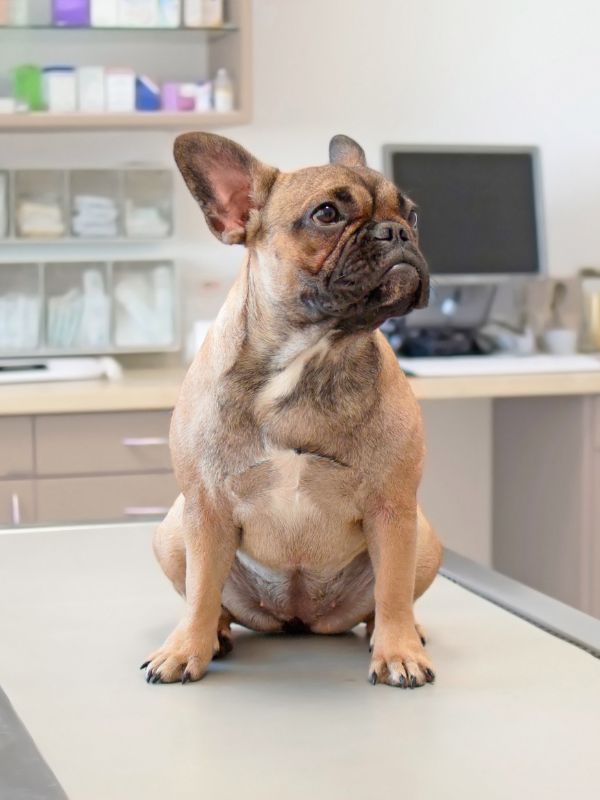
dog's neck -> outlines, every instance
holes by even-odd
[[[336,326],[338,321],[332,319],[310,324],[303,320],[295,320],[293,312],[286,304],[285,298],[281,298],[273,289],[267,269],[256,252],[250,252],[240,277],[244,284],[245,302],[245,347],[246,355],[266,366],[271,371],[280,371],[300,359],[306,362],[315,355],[324,358],[329,350],[342,362],[347,362],[350,352],[359,355],[364,349],[372,350],[374,332],[353,333],[340,331]]]

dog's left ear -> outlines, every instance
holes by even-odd
[[[227,244],[244,244],[247,239],[248,225],[252,210],[262,208],[278,173],[277,169],[261,163],[242,147],[229,139],[213,134],[196,132],[179,135],[174,143],[174,156],[178,167],[192,195],[201,207],[209,227],[215,236]]]
[[[366,167],[366,157],[364,152],[358,143],[351,138],[344,135],[340,134],[334,136],[331,140],[329,146],[329,159],[331,164],[337,164],[349,167]]]

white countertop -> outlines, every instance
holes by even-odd
[[[155,563],[150,549],[151,524],[0,534],[0,683],[71,800],[150,800],[211,798],[361,800],[378,797],[490,799],[596,797],[597,712],[600,701],[600,661],[440,577],[417,606],[418,618],[430,635],[429,649],[438,674],[436,684],[412,691],[367,683],[368,654],[364,633],[330,637],[264,636],[236,629],[232,656],[212,665],[204,681],[186,685],[147,685],[138,666],[177,622],[183,605]]]
[[[3,385],[0,389],[0,416],[114,411],[170,409],[174,407],[185,372],[184,368],[159,368],[155,369],[127,369],[121,379],[115,381],[97,380]],[[425,400],[434,399],[457,399],[600,394],[600,372],[575,373],[460,376],[410,378],[410,383],[417,398]]]

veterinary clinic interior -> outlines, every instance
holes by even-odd
[[[597,741],[592,710],[600,703],[600,8],[590,0],[0,0],[0,797],[74,800],[192,797],[370,798],[376,791],[411,793],[414,798],[598,796],[587,770]],[[372,621],[335,636],[312,635],[302,613],[291,612],[280,629],[290,634],[248,631],[223,604],[215,661],[183,688],[161,682],[150,661],[188,607],[195,582],[189,553],[178,595],[153,555],[153,534],[176,501],[190,518],[198,490],[189,478],[213,438],[183,456],[177,442],[214,425],[211,408],[234,408],[232,431],[250,392],[295,393],[331,357],[310,333],[317,323],[266,315],[250,331],[214,320],[229,320],[252,277],[243,280],[251,220],[261,219],[260,307],[302,301],[301,287],[330,285],[309,264],[306,230],[344,224],[344,204],[368,174],[400,201],[393,224],[378,216],[375,190],[371,224],[378,247],[397,236],[427,261],[429,297],[351,335],[374,337],[406,399],[393,402],[402,431],[414,393],[424,421],[425,453],[417,501],[444,546],[442,566],[431,587],[414,606],[436,679],[414,692],[401,692],[366,680],[373,623],[377,651],[379,569],[366,589],[358,579],[347,591],[368,592]],[[347,467],[316,437],[302,442],[304,417],[297,417],[298,443],[271,468],[289,470],[266,549],[305,524],[301,458]],[[266,379],[250,369],[239,395],[211,377],[244,339],[269,343],[275,318],[280,339]],[[360,445],[355,467],[387,497],[400,496],[404,477],[375,456],[384,441],[352,431]],[[281,571],[253,562],[240,523],[238,558],[257,580],[292,594],[310,570],[299,556]],[[349,185],[305,216],[320,181],[345,168]],[[318,512],[332,518],[355,501],[354,488]],[[358,550],[372,558],[367,524],[357,511]],[[174,407],[185,408],[185,426],[168,440]],[[191,141],[212,149],[203,176],[195,177],[201,159]],[[272,184],[286,194],[265,224]],[[393,392],[377,383],[375,404],[387,403]],[[317,167],[299,188],[295,170]],[[345,321],[323,323],[342,337]],[[254,501],[268,506],[269,486]]]

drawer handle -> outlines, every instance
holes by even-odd
[[[21,525],[21,520],[20,499],[18,493],[12,493],[11,499],[12,525]]]
[[[169,511],[169,507],[159,506],[132,506],[124,508],[124,515],[130,516],[164,515]]]
[[[122,442],[123,446],[135,447],[160,446],[168,445],[169,441],[167,437],[123,437]]]

